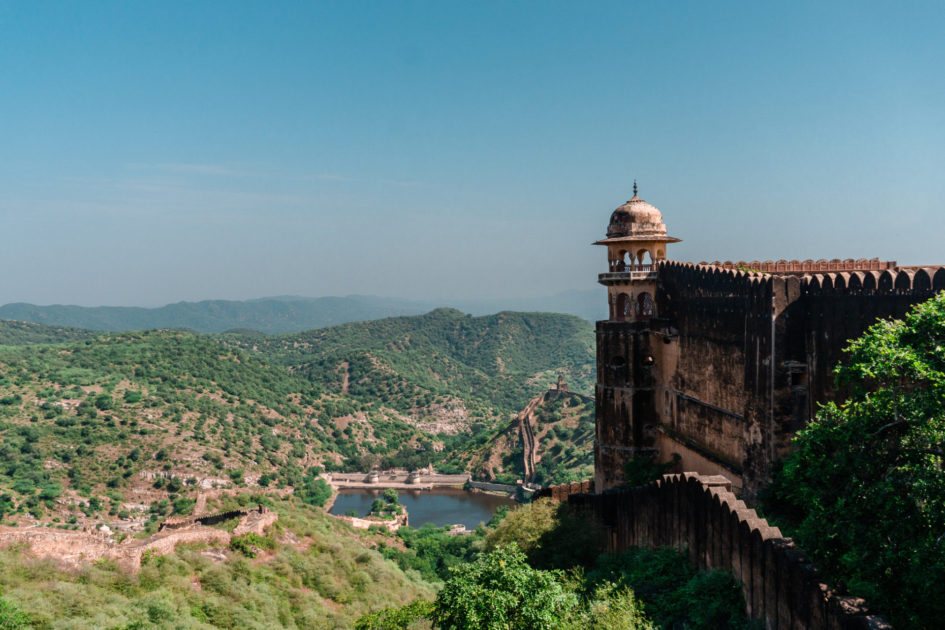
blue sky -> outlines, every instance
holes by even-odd
[[[945,263],[945,10],[940,3],[800,2],[790,3],[656,2],[5,2],[0,4],[0,302],[146,305],[214,298],[240,299],[283,294],[317,296],[356,293],[429,299],[535,296],[593,287],[605,254],[588,244],[603,235],[610,211],[629,197],[636,177],[642,196],[662,210],[671,234],[685,240],[668,253],[683,261],[878,256],[905,264]]]

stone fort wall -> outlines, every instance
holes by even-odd
[[[769,479],[772,465],[789,450],[791,437],[816,414],[817,405],[843,395],[834,387],[832,369],[843,358],[842,348],[880,318],[902,317],[912,306],[945,289],[945,268],[892,268],[804,273],[803,267],[830,265],[820,262],[770,263],[790,268],[781,275],[741,270],[731,263],[712,265],[668,261],[657,264],[656,318],[643,322],[602,321],[597,324],[598,354],[596,473],[597,488],[603,489],[621,484],[623,464],[637,452],[657,452],[664,462],[676,451],[686,460],[704,462],[727,476],[736,488],[751,496]],[[888,264],[869,260],[867,267],[881,267]],[[833,260],[834,267],[856,266]]]
[[[719,569],[732,573],[740,584],[750,618],[762,620],[768,630],[890,629],[891,625],[883,618],[869,613],[863,600],[834,593],[822,580],[813,566],[793,543],[749,508],[730,491],[730,484],[723,477],[708,477],[687,473],[680,475],[666,475],[659,481],[640,487],[602,494],[587,494],[591,484],[571,484],[544,489],[543,494],[557,500],[567,500],[573,509],[597,519],[607,530],[610,550],[619,552],[632,547],[671,546],[686,550],[693,566],[703,569]]]

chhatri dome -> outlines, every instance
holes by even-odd
[[[668,244],[677,242],[681,239],[668,236],[661,212],[655,207],[639,197],[636,181],[634,182],[632,198],[612,212],[606,238],[595,243],[607,247],[608,271],[599,275],[598,281],[607,287],[611,321],[622,322],[637,322],[651,319],[657,315],[655,302],[652,296],[656,296],[659,263],[667,259],[666,252]]]
[[[655,237],[666,237],[667,233],[661,212],[655,207],[639,197],[636,181],[633,190],[634,194],[631,199],[619,207],[612,213],[607,231],[607,238],[634,237],[649,239]]]
[[[623,246],[623,250],[634,254],[640,248],[650,251],[653,260],[665,259],[665,244],[681,240],[668,235],[660,210],[639,197],[637,184],[634,182],[632,198],[612,212],[605,239],[594,244],[616,247]],[[615,257],[621,257],[619,250],[614,250]]]

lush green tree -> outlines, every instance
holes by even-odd
[[[556,627],[577,604],[577,598],[562,587],[554,573],[531,568],[527,563],[525,555],[513,544],[483,555],[477,561],[459,566],[452,570],[452,576],[438,594],[434,603],[433,621],[444,630],[527,630]]]
[[[567,569],[577,566],[590,566],[604,549],[604,531],[596,522],[586,516],[572,513],[566,502],[559,502],[548,499],[541,499],[532,503],[518,507],[507,514],[486,537],[486,547],[491,550],[513,543],[525,553],[532,566],[544,569]]]
[[[945,583],[945,389],[945,292],[936,297],[914,308],[903,321],[880,321],[847,347],[848,360],[835,370],[839,387],[850,396],[840,404],[828,403],[795,439],[796,451],[787,458],[771,489],[771,507],[796,525],[796,538],[824,568],[830,578],[843,580],[853,593],[864,596],[872,606],[890,615],[896,628],[938,628],[945,617],[945,599],[930,592],[931,586]]]
[[[101,410],[108,410],[113,408],[114,404],[112,397],[108,393],[104,393],[99,395],[95,398],[94,404],[97,409]]]
[[[316,506],[323,506],[332,495],[332,491],[331,486],[322,479],[307,476],[302,486],[296,488],[295,493],[306,503]]]

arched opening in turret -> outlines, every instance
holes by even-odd
[[[642,292],[637,296],[636,307],[636,319],[639,321],[644,321],[655,317],[655,304],[649,292]]]
[[[636,265],[635,263],[634,269],[638,271],[646,271],[650,269],[654,259],[654,254],[648,249],[640,249],[637,254]]]
[[[625,293],[621,293],[617,295],[615,320],[619,322],[624,322],[628,320],[631,312],[631,300],[629,295]]]
[[[629,263],[627,259],[629,253],[625,250],[619,250],[614,266],[613,271],[620,272],[624,271],[627,267]]]

